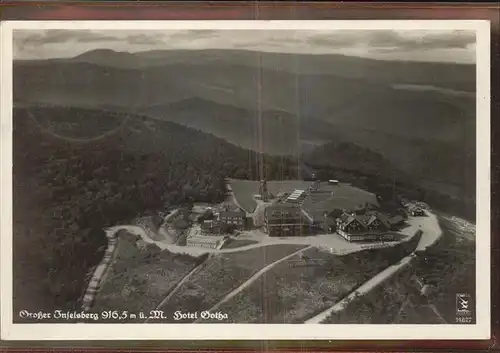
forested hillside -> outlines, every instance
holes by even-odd
[[[303,161],[309,166],[316,171],[316,175],[324,180],[332,178],[349,181],[386,199],[393,199],[396,194],[403,194],[408,197],[421,200],[444,212],[465,218],[474,223],[476,212],[475,194],[474,155],[460,153],[460,149],[454,150],[457,165],[447,164],[447,158],[440,158],[439,151],[445,148],[441,145],[428,144],[426,148],[430,152],[434,147],[438,152],[428,154],[425,158],[436,168],[440,168],[449,175],[448,183],[433,183],[433,170],[424,170],[429,179],[421,176],[406,172],[380,154],[376,152],[353,143],[339,142],[333,141],[324,145],[317,147],[303,156]],[[451,184],[457,189],[454,196],[448,190]],[[460,154],[464,156],[459,160]]]
[[[304,170],[315,171],[319,178],[337,178],[348,181],[388,198],[393,195],[393,176],[397,178],[398,192],[407,192],[410,197],[420,198],[456,214],[470,214],[473,219],[474,204],[452,199],[437,192],[431,192],[412,184],[413,178],[401,172],[379,154],[351,143],[331,143],[306,156],[283,157],[261,156],[264,163],[262,176],[257,153],[238,147],[212,135],[172,123],[129,114],[67,107],[27,105],[14,109],[14,171],[14,279],[14,310],[31,309],[76,308],[86,285],[86,277],[100,260],[105,247],[104,227],[127,221],[146,211],[163,210],[167,206],[199,201],[219,202],[226,197],[224,178],[267,179],[295,179],[303,177]]]
[[[17,103],[44,103],[120,111],[143,114],[201,130],[243,147],[271,154],[299,154],[331,140],[353,143],[378,153],[402,170],[419,178],[425,187],[459,199],[465,193],[472,201],[475,197],[476,110],[475,103],[475,66],[444,63],[393,62],[332,55],[295,55],[223,50],[197,51],[159,51],[139,53],[120,53],[107,50],[96,50],[71,59],[14,61],[14,96]]]
[[[14,109],[14,171],[14,243],[15,269],[14,296],[25,299],[15,302],[20,309],[33,305],[33,309],[74,308],[85,286],[85,275],[101,259],[106,239],[101,228],[126,221],[147,210],[160,210],[169,205],[198,201],[222,201],[225,196],[224,177],[257,178],[256,154],[207,134],[171,123],[154,121],[141,117],[109,112],[71,108],[32,106]],[[296,178],[296,172],[286,158],[265,157],[267,178]],[[37,296],[22,296],[29,286]]]

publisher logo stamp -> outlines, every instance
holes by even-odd
[[[456,293],[456,323],[472,323],[472,304],[471,295],[468,293]]]

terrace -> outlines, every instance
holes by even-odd
[[[257,206],[257,202],[254,197],[255,194],[259,194],[260,190],[260,181],[231,179],[229,182],[230,186],[237,204],[248,213],[253,213]],[[298,180],[285,180],[281,181],[267,181],[267,189],[270,194],[275,195],[287,193],[291,193],[295,190],[306,190],[312,183],[308,181]]]
[[[283,181],[267,181],[267,187],[269,192],[274,195],[289,193],[288,198],[299,199],[308,194],[302,202],[302,208],[309,216],[315,220],[320,220],[326,211],[331,211],[334,209],[344,209],[351,210],[364,207],[369,204],[379,208],[379,204],[376,195],[369,192],[344,183],[333,185],[326,182],[321,182],[317,191],[311,193],[307,193],[302,190],[307,190],[314,184],[310,181],[296,180],[287,180]],[[257,206],[257,202],[254,198],[254,195],[259,193],[260,181],[230,179],[229,181],[236,203],[248,213],[253,213]]]
[[[322,221],[325,213],[328,213],[336,209],[345,210],[354,210],[363,208],[368,205],[375,208],[379,208],[379,204],[376,195],[366,191],[347,184],[343,184],[333,185],[325,183],[321,183],[319,190],[310,194],[304,201],[302,204],[303,209],[315,222]]]

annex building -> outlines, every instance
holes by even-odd
[[[363,215],[344,213],[336,219],[336,232],[348,241],[362,241],[385,240],[393,240],[395,236],[388,233],[391,230],[392,226],[390,219],[377,212],[372,212]]]

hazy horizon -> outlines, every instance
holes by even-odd
[[[100,49],[109,49],[117,52],[136,53],[151,51],[174,51],[231,50],[273,53],[316,55],[326,55],[331,54],[387,61],[406,61],[475,64],[476,40],[474,31],[440,30],[406,30],[402,31],[390,30],[308,30],[259,30],[254,30],[144,30],[140,31],[118,30],[16,30],[13,34],[14,59],[19,60],[55,59],[72,58],[84,53]]]

